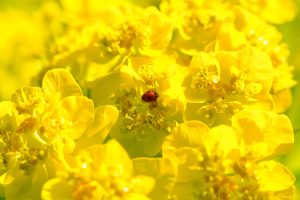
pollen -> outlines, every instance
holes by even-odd
[[[20,114],[25,113],[30,114],[34,114],[35,110],[39,108],[38,107],[43,105],[45,102],[44,96],[41,89],[40,88],[30,87],[25,87],[25,88],[17,90],[12,96],[12,101],[15,103],[16,107],[16,108]]]
[[[27,148],[29,149],[20,150],[18,154],[19,154],[19,159],[18,157],[19,163],[19,168],[24,174],[29,175],[32,173],[37,166],[37,165],[41,163],[47,158],[48,154],[47,152],[48,152],[47,148]]]
[[[72,196],[73,196],[75,200],[84,200],[93,199],[97,199],[97,191],[99,188],[100,187],[96,181],[78,181],[76,186],[73,190],[72,192]]]
[[[69,128],[73,127],[73,125],[72,121],[68,120],[67,119],[63,117],[58,117],[60,118],[54,118],[50,120],[50,123],[53,129],[60,130],[68,129]]]
[[[130,49],[134,44],[134,42],[142,44],[145,38],[145,36],[140,30],[138,24],[128,22],[124,24],[123,24],[120,29],[120,47],[124,47],[128,49]]]
[[[167,109],[160,103],[155,100],[159,97],[155,92],[151,92],[147,93],[147,92],[140,97],[130,95],[126,94],[118,98],[117,103],[118,107],[120,110],[123,117],[121,121],[123,129],[130,132],[137,134],[137,138],[140,140],[147,138],[147,132],[152,131],[162,131],[168,133],[169,131],[174,125],[173,121],[167,119]],[[149,96],[145,97],[145,95],[151,95]]]
[[[192,79],[191,88],[198,89],[216,89],[216,84],[218,84],[220,80],[219,76],[214,72],[210,72],[206,70],[202,70],[195,75],[197,76],[192,77]]]
[[[137,68],[138,73],[140,76],[144,81],[147,85],[152,86],[154,85],[155,77],[154,79],[155,75],[153,71],[153,66],[150,64],[143,64],[141,65],[140,65],[138,69]]]
[[[257,164],[252,161],[251,160],[251,156],[244,157],[242,157],[238,160],[232,165],[233,170],[236,175],[240,176],[240,182],[235,182],[238,186],[238,190],[237,191],[239,196],[240,196],[244,199],[257,199],[268,200],[269,198],[269,193],[260,191],[259,178],[258,176],[257,178],[256,172]]]
[[[212,155],[208,155],[208,152],[203,148],[201,148],[202,158],[199,163],[199,168],[201,169],[205,183],[205,186],[198,190],[199,192],[195,193],[196,198],[199,199],[227,199],[229,200],[233,192],[235,192],[236,188],[234,187],[235,183],[229,178],[226,175],[224,162],[222,156],[217,154],[218,153],[212,153]]]
[[[231,165],[231,173],[228,173],[228,167],[221,152],[214,151],[209,155],[207,151],[203,148],[201,148],[201,152],[202,158],[199,163],[199,168],[202,172],[205,183],[205,186],[198,186],[201,187],[195,195],[198,199],[250,199],[260,199],[265,200],[269,199],[267,193],[259,191],[260,186],[259,185],[255,170],[258,166],[248,157],[242,157],[232,164]]]

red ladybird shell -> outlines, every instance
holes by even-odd
[[[143,97],[141,97],[143,101],[148,102],[154,102],[158,100],[156,99],[160,96],[154,91],[150,90],[146,92],[141,96]]]

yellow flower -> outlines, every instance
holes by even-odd
[[[38,200],[43,183],[54,173],[54,166],[61,165],[56,163],[61,160],[61,149],[63,148],[65,152],[72,152],[80,148],[84,148],[89,145],[102,143],[118,116],[118,112],[115,107],[107,105],[94,109],[93,102],[86,97],[82,96],[81,90],[70,73],[63,69],[54,69],[46,73],[43,80],[42,88],[32,87],[26,87],[15,92],[12,96],[12,102],[1,102],[1,125],[4,134],[1,138],[3,151],[1,155],[2,164],[1,169],[6,175],[3,185],[6,199],[31,198]],[[32,182],[33,186],[29,186]]]
[[[271,112],[256,110],[243,110],[233,117],[233,122],[232,126],[222,125],[209,129],[206,125],[199,121],[188,121],[176,127],[171,135],[166,137],[163,147],[163,156],[171,158],[177,163],[178,175],[172,194],[174,199],[244,199],[254,198],[261,199],[289,199],[293,196],[295,178],[285,167],[275,161],[269,160],[271,156],[285,152],[290,149],[293,142],[293,131],[289,119],[285,116],[275,114]]]
[[[0,152],[1,150],[0,158],[1,162],[0,163],[0,175],[3,175],[8,169],[9,165],[9,161],[11,157],[10,155],[10,151],[14,150],[19,148],[21,140],[20,137],[12,135],[12,133],[16,131],[17,127],[17,122],[16,117],[17,113],[12,103],[7,101],[1,101],[0,104],[0,130],[1,134],[0,141]]]
[[[109,200],[128,199],[136,200],[141,199],[146,200],[151,199],[146,195],[150,193],[155,183],[151,177],[140,175],[134,175],[133,172],[132,163],[126,151],[116,141],[112,140],[105,144],[92,146],[81,150],[75,155],[66,158],[66,162],[68,165],[65,170],[57,174],[57,178],[54,178],[47,181],[43,187],[42,195],[42,199],[46,200],[59,199],[72,199],[76,200],[83,199],[105,199]]]
[[[188,69],[189,72],[184,81],[185,93],[187,100],[187,108],[185,115],[187,120],[195,119],[203,121],[209,125],[224,123],[228,123],[232,115],[238,111],[250,106],[270,110],[272,109],[272,101],[270,97],[270,91],[273,80],[274,74],[271,62],[268,56],[263,52],[255,48],[246,48],[239,51],[232,52],[222,51],[212,54],[201,52],[194,56]]]
[[[185,99],[181,85],[183,77],[183,69],[176,64],[172,57],[164,56],[153,59],[146,57],[133,57],[129,60],[129,64],[121,67],[120,71],[120,75],[116,74],[112,74],[110,78],[99,80],[96,87],[92,91],[92,98],[96,103],[102,105],[112,101],[121,113],[116,125],[110,135],[118,140],[133,157],[140,156],[153,156],[159,153],[164,137],[170,133],[176,122],[182,120],[182,114],[185,108]],[[113,82],[110,89],[106,86]],[[98,91],[104,91],[108,90],[103,93]]]
[[[6,199],[15,199],[20,196],[21,192],[23,197],[39,198],[39,193],[37,192],[41,186],[41,185],[47,178],[46,170],[42,167],[40,167],[42,162],[44,162],[47,156],[47,146],[40,143],[35,134],[29,135],[25,132],[21,132],[25,126],[31,127],[33,124],[28,120],[20,123],[18,113],[14,106],[16,106],[11,102],[2,101],[0,104],[0,119],[1,123],[0,128],[1,135],[0,139],[1,161],[1,176],[3,177],[0,184]],[[24,186],[29,186],[32,184],[33,186],[24,190]],[[29,176],[33,171],[34,171],[34,175]]]
[[[221,26],[215,42],[216,43],[215,48],[219,50],[235,50],[243,48],[245,46],[251,46],[256,47],[266,52],[272,61],[274,72],[274,78],[271,92],[274,103],[274,112],[283,112],[291,105],[291,99],[288,98],[290,90],[296,83],[292,74],[293,67],[289,65],[288,60],[289,52],[286,44],[282,42],[282,34],[274,27],[264,21],[260,18],[248,12],[244,9],[239,7],[233,7],[231,16],[227,18]],[[281,97],[287,96],[285,99]]]
[[[162,1],[160,6],[162,13],[169,17],[172,21],[175,29],[172,43],[176,51],[180,50],[187,54],[192,55],[198,51],[201,51],[205,49],[207,45],[211,43],[215,38],[221,25],[223,20],[227,17],[229,10],[230,12],[228,5],[219,1],[208,1],[186,0],[172,0],[170,1]]]
[[[253,8],[258,9],[262,6],[265,10],[272,9],[271,13],[277,13],[273,9],[283,3],[279,1],[275,1],[275,6],[269,1],[263,3],[246,1],[241,1],[241,5],[237,2],[204,1],[182,0],[180,1],[163,1],[161,5],[161,9],[163,13],[170,17],[174,24],[175,29],[173,39],[169,47],[169,51],[176,52],[182,56],[178,59],[183,61],[186,56],[188,61],[188,55],[195,56],[199,51],[212,52],[217,52],[221,50],[231,51],[236,50],[240,50],[246,47],[256,47],[267,53],[271,60],[273,65],[273,70],[274,78],[271,91],[270,92],[273,103],[273,110],[276,112],[283,112],[291,105],[290,90],[296,83],[293,79],[292,73],[293,67],[287,63],[289,53],[286,44],[282,42],[282,35],[275,27],[269,24],[260,17],[246,10],[247,8],[253,11]],[[285,6],[289,7],[289,2]],[[287,12],[284,8],[282,12]]]
[[[114,6],[102,7],[97,13],[105,20],[92,23],[86,22],[78,28],[70,28],[67,33],[60,37],[56,37],[56,42],[55,47],[50,59],[51,65],[58,67],[70,66],[75,76],[82,80],[93,81],[93,80],[119,68],[127,59],[131,55],[140,55],[155,56],[160,54],[167,48],[172,36],[172,27],[170,22],[154,7],[149,7],[144,10],[136,6],[119,2]],[[111,21],[104,16],[111,15],[115,19]],[[93,18],[93,22],[99,18]],[[90,2],[92,6],[95,2]]]
[[[256,109],[249,109],[242,111],[233,116],[232,121],[232,126],[238,131],[245,142],[245,147],[246,149],[249,143],[253,151],[258,151],[264,149],[260,149],[262,147],[261,143],[267,143],[267,148],[260,154],[259,152],[255,155],[258,159],[261,155],[261,157],[265,157],[272,156],[288,152],[290,149],[294,141],[293,130],[291,123],[287,116],[283,115],[279,115],[272,112],[258,110]],[[258,149],[254,149],[257,147]]]

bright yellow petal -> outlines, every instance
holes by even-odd
[[[115,140],[111,140],[106,145],[105,143],[101,157],[101,158],[105,163],[108,169],[112,169],[113,171],[112,172],[124,178],[129,177],[132,175],[132,163],[127,153],[123,147],[116,141]]]
[[[115,106],[107,105],[103,106],[101,106],[96,108],[95,110],[95,114],[93,123],[89,126],[88,133],[90,135],[92,135],[101,131],[101,136],[97,135],[103,140],[99,142],[102,143],[106,137],[108,133],[108,132],[115,123],[117,121],[119,114],[119,112]]]
[[[79,150],[91,145],[98,144],[102,144],[107,137],[112,127],[115,123],[118,118],[119,112],[116,107],[108,105],[104,106],[102,106],[95,109],[95,114],[93,123],[89,126],[84,135],[76,141],[76,148]]]
[[[259,163],[257,172],[257,176],[259,177],[258,181],[259,181],[261,191],[276,192],[283,191],[293,187],[295,181],[295,177],[293,175],[287,168],[280,164],[274,161],[267,161]]]
[[[4,190],[6,199],[14,199],[16,200],[21,199],[19,200],[26,199],[39,199],[40,197],[40,193],[43,185],[48,179],[48,175],[46,170],[44,166],[42,165],[37,166],[35,170],[30,175],[26,175],[19,169],[17,165],[16,166],[12,166],[8,172],[5,181],[5,186]]]
[[[268,151],[266,156],[280,154],[285,152],[289,150],[292,146],[294,142],[293,128],[290,121],[287,116],[283,115],[279,115],[272,112],[250,109],[252,110],[244,110],[240,112],[233,116],[232,121],[232,126],[241,134],[245,144],[250,146],[256,143],[266,143],[267,145]]]
[[[220,125],[218,126],[213,128],[209,131],[208,136],[204,142],[205,145],[209,152],[215,153],[216,149],[217,150],[223,153],[224,157],[230,156],[235,157],[235,156],[239,156],[239,147],[240,149],[239,142],[240,142],[238,137],[239,137],[235,130],[230,127],[231,126],[224,125]]]
[[[134,191],[138,193],[145,194],[149,194],[152,190],[153,189],[155,184],[155,180],[151,177],[150,176],[138,175],[131,179],[131,183]]]
[[[165,139],[164,146],[171,146],[176,148],[185,147],[197,147],[202,144],[203,140],[206,136],[209,130],[208,126],[203,123],[200,121],[188,121],[175,127],[172,134]]]
[[[133,159],[133,161],[134,173],[138,175],[138,174],[142,174],[147,175],[154,178],[155,181],[155,185],[153,189],[149,195],[152,199],[167,200],[170,193],[174,185],[177,172],[175,164],[173,161],[167,158],[136,158],[138,159]]]
[[[74,139],[76,139],[80,137],[93,121],[94,115],[94,108],[93,101],[85,97],[81,96],[71,96],[65,98],[61,100],[58,106],[57,116],[56,116],[59,121],[60,119],[61,129],[61,130],[65,132],[68,136]]]
[[[45,75],[42,82],[42,87],[46,96],[51,99],[54,95],[59,95],[59,98],[63,98],[69,96],[81,96],[82,94],[81,89],[72,76],[67,70],[63,69],[55,69],[48,71]]]
[[[44,200],[64,200],[68,199],[71,200],[73,199],[72,194],[72,187],[68,184],[69,183],[58,178],[55,178],[50,180],[45,183],[42,190],[41,197]]]

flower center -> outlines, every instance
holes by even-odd
[[[25,148],[18,153],[19,159],[19,167],[22,172],[27,175],[30,175],[34,170],[37,165],[46,159],[48,155],[48,151],[46,147],[42,148]]]
[[[161,103],[157,101],[158,95],[154,90],[150,90],[146,92],[140,97],[136,96],[133,94],[127,93],[119,97],[116,102],[122,116],[121,120],[122,128],[123,130],[133,132],[142,137],[145,136],[146,132],[154,130],[155,131],[161,130],[163,131],[170,132],[174,124],[172,120],[167,120],[167,110]]]
[[[225,114],[230,116],[242,109],[243,105],[242,106],[241,100],[246,99],[252,101],[256,99],[255,96],[261,92],[262,88],[261,84],[255,83],[246,83],[246,73],[234,68],[233,65],[233,71],[229,80],[225,82],[221,79],[216,70],[210,70],[210,71],[206,68],[199,71],[196,75],[192,77],[190,87],[194,92],[192,93],[197,95],[196,99],[197,98],[204,99],[201,107],[197,110],[197,114],[207,119],[214,119],[218,116]]]

